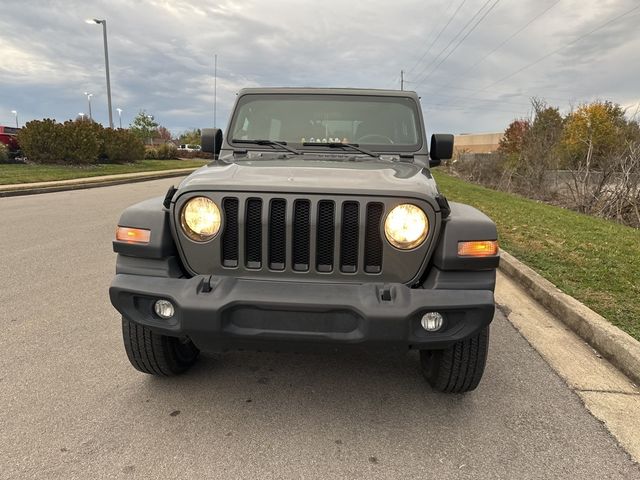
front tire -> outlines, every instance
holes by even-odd
[[[182,373],[194,364],[197,359],[199,351],[191,341],[159,334],[144,326],[135,323],[123,317],[122,322],[123,339],[126,352],[131,365],[141,372],[158,376],[170,376]]]
[[[447,393],[463,393],[474,390],[478,386],[483,374],[488,353],[489,335],[489,327],[487,326],[476,336],[457,342],[445,350],[421,350],[420,355],[422,371],[429,384],[436,390]]]

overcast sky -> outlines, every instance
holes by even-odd
[[[363,1],[236,0],[213,2],[205,0],[16,1],[0,0],[0,124],[14,124],[12,110],[19,110],[19,122],[48,117],[62,121],[88,111],[83,91],[93,92],[93,116],[99,123],[108,124],[101,25],[86,25],[85,18],[107,18],[114,116],[117,125],[116,106],[123,109],[123,125],[128,125],[139,110],[144,109],[173,132],[213,125],[213,54],[218,53],[217,126],[225,126],[238,89],[249,86],[309,86],[399,88],[400,69],[405,69],[406,88],[416,90],[421,96],[429,133],[502,131],[513,118],[528,116],[530,96],[542,97],[565,111],[572,105],[595,99],[608,99],[634,109],[640,100],[640,2],[636,0],[372,0]]]

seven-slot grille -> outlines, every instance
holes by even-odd
[[[246,198],[226,197],[222,202],[222,212],[224,220],[224,229],[221,236],[221,265],[227,268],[244,268],[248,270],[268,269],[272,271],[289,271],[330,273],[335,271],[345,274],[364,272],[371,274],[381,274],[383,262],[383,245],[381,235],[381,223],[384,210],[383,204],[379,202],[344,201],[279,198],[264,199],[253,197]]]

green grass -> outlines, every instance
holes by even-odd
[[[640,341],[640,230],[624,226],[608,221],[468,183],[440,172],[433,172],[441,190],[449,200],[470,204],[486,213],[497,223],[501,247],[535,270],[556,285],[563,291],[582,302]]]
[[[102,164],[86,166],[40,165],[0,164],[0,185],[62,180],[88,177],[139,172],[186,168],[195,168],[206,164],[209,160],[194,160],[142,160],[132,164],[119,165],[115,164]]]

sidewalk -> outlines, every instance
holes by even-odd
[[[105,186],[167,178],[185,176],[197,169],[195,168],[187,168],[185,169],[178,169],[111,175],[98,176],[46,182],[24,183],[18,184],[0,185],[0,197],[5,197],[22,195],[37,194],[70,190],[93,188]]]

